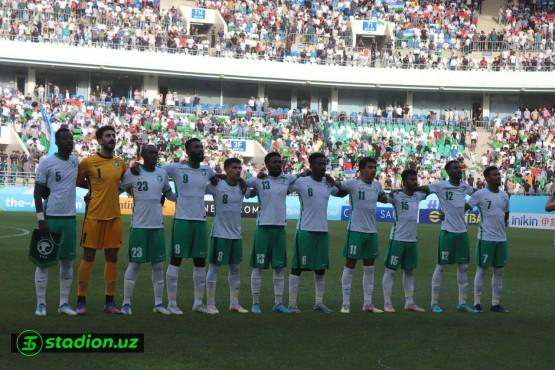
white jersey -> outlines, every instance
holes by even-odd
[[[210,178],[214,176],[214,172],[210,167],[203,165],[196,169],[191,167],[187,164],[172,163],[164,167],[169,177],[174,181],[177,198],[175,216],[176,219],[206,221],[206,212],[204,200],[204,196]]]
[[[298,194],[301,205],[301,212],[297,228],[304,231],[327,232],[328,230],[327,216],[328,202],[330,195],[334,195],[338,193],[338,187],[330,186],[324,177],[319,183],[311,177],[301,177],[291,185],[290,190]]]
[[[78,161],[75,156],[70,155],[68,160],[61,159],[57,154],[52,156],[44,157],[40,160],[37,172],[36,183],[43,185],[49,188],[50,194],[45,203],[44,210],[45,215],[50,216],[75,216],[76,212],[76,182],[78,171]]]
[[[426,198],[426,194],[421,192],[416,192],[412,195],[409,195],[404,192],[400,192],[388,197],[388,203],[392,204],[394,208],[395,218],[395,222],[391,229],[390,236],[391,240],[407,242],[417,242],[417,225],[420,201]]]
[[[472,208],[477,206],[480,212],[480,224],[479,231],[477,235],[477,239],[488,241],[507,241],[506,232],[505,214],[509,211],[509,196],[503,190],[495,193],[485,188],[477,191],[472,195],[468,203]]]
[[[121,189],[126,190],[131,189],[133,196],[133,211],[131,225],[134,228],[141,228],[154,229],[163,228],[163,220],[161,200],[161,196],[164,195],[169,199],[175,201],[175,196],[170,187],[167,174],[162,168],[156,168],[151,172],[142,167],[138,176],[133,175],[129,169],[125,173],[120,185]]]
[[[286,198],[289,187],[299,177],[295,175],[282,175],[277,177],[267,176],[262,179],[256,177],[252,177],[247,180],[247,185],[252,188],[256,189],[260,208],[257,219],[257,225],[266,225],[285,226],[287,222],[286,207]]]
[[[376,181],[372,181],[371,183],[367,183],[360,179],[354,179],[341,182],[341,189],[349,192],[351,208],[351,214],[348,226],[348,230],[357,232],[372,233],[376,233],[376,221],[375,216],[377,203],[379,195],[382,191],[381,185]]]
[[[215,216],[211,236],[226,239],[241,239],[241,213],[243,200],[244,196],[238,184],[235,186],[231,186],[224,180],[220,180],[216,186],[208,185],[207,189],[207,193],[212,195],[214,199],[215,209]],[[250,192],[248,192],[244,195],[248,197]]]
[[[440,205],[445,215],[445,220],[442,222],[441,229],[449,232],[460,233],[467,231],[467,225],[465,219],[465,212],[466,196],[473,194],[473,188],[469,185],[461,182],[461,184],[457,186],[452,184],[447,180],[428,185],[430,192],[437,194]]]

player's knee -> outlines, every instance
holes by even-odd
[[[206,260],[203,258],[194,258],[193,261],[194,266],[197,267],[205,267],[206,263]],[[179,259],[179,264],[181,264],[181,259]]]
[[[355,259],[347,258],[346,261],[345,265],[347,268],[354,269],[356,265],[357,261]]]
[[[465,273],[468,272],[469,265],[467,264],[460,264],[459,263],[458,268],[461,273]]]
[[[95,258],[96,252],[96,250],[91,248],[84,248],[84,251],[82,259],[88,262],[93,262]]]
[[[117,262],[118,253],[119,249],[115,248],[111,248],[109,249],[105,249],[105,258],[107,261],[114,262],[114,263]]]
[[[170,263],[171,265],[179,267],[181,265],[182,259],[178,257],[172,257],[170,261]]]
[[[375,260],[373,259],[367,259],[363,260],[363,265],[366,266],[373,266],[375,262]]]
[[[291,275],[300,276],[301,274],[301,270],[299,269],[292,269],[291,271]]]
[[[323,269],[319,270],[314,270],[314,273],[317,275],[323,275],[325,274],[325,270]]]
[[[236,264],[230,264],[229,267],[230,272],[233,273],[239,273],[240,267],[240,265]]]
[[[156,272],[162,272],[163,268],[163,262],[154,262],[156,263],[152,263],[152,270]]]

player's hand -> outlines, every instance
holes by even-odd
[[[264,171],[266,170],[262,170],[258,172],[257,177],[259,179],[263,179],[267,177],[268,176],[266,172]]]
[[[161,200],[160,202],[163,207],[166,199],[165,195],[163,195],[161,196]]]
[[[311,175],[311,170],[306,168],[298,175],[301,177],[306,177]]]
[[[140,172],[140,164],[139,162],[135,160],[131,160],[129,163],[129,168],[131,173],[136,176],[139,176]]]
[[[240,178],[239,181],[240,191],[241,189],[242,194],[245,194],[248,188],[247,182],[242,178]]]
[[[440,210],[439,220],[443,222],[445,219],[445,213],[441,211]]]
[[[330,186],[335,186],[335,180],[331,175],[327,174],[326,173],[325,178],[327,182]]]
[[[42,238],[48,238],[50,237],[50,233],[48,225],[46,221],[44,220],[40,221],[38,221],[38,225],[39,233]]]
[[[46,199],[45,200],[49,197],[50,193],[50,189],[46,186],[44,186],[42,190],[41,195],[42,199]]]
[[[85,198],[83,198],[86,205],[88,205],[90,200],[90,193],[88,193],[83,197]]]
[[[216,186],[219,182],[220,180],[224,180],[228,177],[224,174],[217,174],[211,178],[210,179],[210,183],[214,186]]]

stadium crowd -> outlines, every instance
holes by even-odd
[[[349,116],[344,113],[319,115],[306,109],[297,111],[290,110],[281,115],[259,114],[255,111],[234,111],[225,115],[200,110],[190,113],[184,113],[176,107],[135,104],[134,99],[123,98],[110,102],[63,99],[47,99],[43,106],[55,129],[66,124],[74,134],[76,155],[83,158],[96,151],[97,145],[94,132],[97,127],[108,124],[116,126],[119,145],[115,152],[127,160],[137,156],[137,143],[153,143],[159,148],[161,163],[185,160],[183,142],[194,135],[205,142],[207,164],[221,173],[223,161],[233,153],[228,138],[245,138],[258,141],[267,151],[279,151],[287,161],[286,173],[301,171],[307,164],[308,155],[314,151],[322,151],[329,160],[328,171],[339,178],[354,176],[354,166],[361,156],[374,156],[378,158],[378,177],[385,188],[399,188],[402,169],[409,167],[419,168],[420,183],[427,184],[445,177],[443,166],[450,159],[459,159],[469,179],[478,188],[484,184],[479,180],[481,170],[492,163],[499,166],[508,189],[513,192],[538,193],[550,190],[555,146],[553,139],[555,133],[554,110],[546,107],[530,110],[523,108],[507,119],[496,118],[492,125],[492,149],[477,159],[473,151],[465,162],[464,151],[468,137],[476,137],[465,126],[445,124],[464,122],[469,112],[451,109],[425,116],[411,116],[408,109],[391,105],[383,108],[370,105],[361,112]],[[4,171],[33,173],[38,161],[47,151],[47,134],[40,110],[40,105],[16,91],[4,88],[0,97],[0,124],[13,126],[24,142],[29,153],[0,153]],[[254,176],[262,168],[245,157],[245,177]]]
[[[395,68],[418,68],[480,70],[524,69],[529,70],[551,70],[553,63],[552,41],[553,37],[553,21],[537,22],[538,15],[534,12],[519,12],[520,18],[509,16],[506,21],[509,28],[503,31],[501,37],[494,31],[489,37],[478,33],[476,26],[481,2],[455,4],[447,1],[395,2],[334,2],[330,1],[272,2],[261,0],[234,2],[212,1],[197,1],[196,6],[219,10],[227,24],[228,32],[214,28],[208,33],[202,33],[193,26],[189,32],[180,10],[174,7],[165,11],[152,2],[66,1],[12,1],[4,2],[0,10],[0,37],[16,40],[70,44],[77,46],[95,46],[125,49],[159,51],[293,62]],[[375,44],[371,46],[353,45],[350,15],[362,19],[377,19],[394,23],[393,37],[380,48]],[[462,50],[476,49],[482,50],[489,45],[500,45],[499,41],[525,37],[526,41],[518,47],[502,47],[506,51],[500,56],[493,55],[478,59],[465,56]],[[527,54],[519,51],[528,49],[529,45],[541,45],[541,54]]]

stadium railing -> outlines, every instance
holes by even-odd
[[[509,51],[520,52],[524,51],[529,52],[545,52],[548,50],[553,50],[554,44],[553,40],[545,39],[545,42],[539,41],[530,41],[528,40],[523,44],[518,41],[481,41],[473,42],[469,45],[465,45],[463,48],[463,52],[490,52]]]
[[[9,171],[0,171],[0,186],[19,185],[29,185],[34,184],[36,176],[36,172],[27,172],[19,171],[15,172]]]

